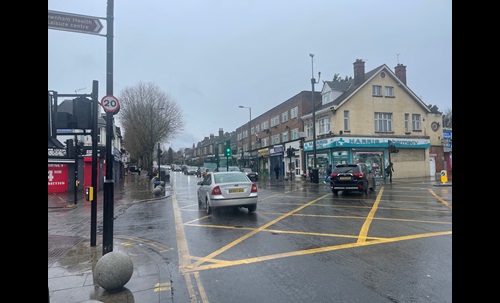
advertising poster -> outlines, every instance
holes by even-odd
[[[68,189],[68,164],[48,164],[48,193],[61,192],[66,192]]]

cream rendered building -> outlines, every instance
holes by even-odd
[[[375,177],[384,178],[385,168],[390,161],[394,163],[393,179],[432,176],[436,174],[434,161],[440,161],[436,155],[441,154],[443,149],[442,113],[433,111],[406,85],[406,66],[398,63],[394,72],[384,64],[366,73],[364,62],[359,59],[354,62],[354,79],[335,79],[338,81],[324,81],[322,92],[322,105],[315,110],[316,130],[316,166],[319,170],[320,181],[328,164],[352,162],[363,162],[370,166]],[[314,162],[312,127],[312,113],[303,116],[305,133],[304,151],[307,165],[312,167]],[[389,154],[390,145],[394,145],[398,152]]]

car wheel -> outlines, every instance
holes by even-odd
[[[207,215],[210,215],[212,211],[212,209],[209,203],[208,199],[206,199],[205,202],[206,211]]]
[[[255,204],[251,204],[253,205],[249,205],[247,206],[248,212],[255,212],[257,207],[257,205]]]
[[[338,190],[336,190],[332,189],[332,193],[336,196],[338,195]]]

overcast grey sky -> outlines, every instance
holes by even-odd
[[[312,66],[310,53],[314,53],[314,75],[321,71],[321,80],[332,80],[334,75],[353,76],[353,63],[358,59],[364,59],[366,72],[384,63],[393,70],[399,62],[407,67],[407,85],[427,104],[437,105],[441,111],[452,108],[452,0],[351,0],[347,1],[327,0],[144,0],[115,0],[114,5],[114,18],[113,95],[119,98],[121,90],[142,82],[152,82],[172,96],[182,109],[186,123],[184,132],[163,145],[175,149],[189,147],[211,134],[217,135],[219,130],[232,131],[249,121],[249,110],[238,108],[239,105],[250,106],[253,119],[304,90],[310,91]],[[92,81],[99,80],[99,99],[106,95],[106,40],[104,36],[48,29],[48,88],[62,94],[79,93],[91,93]],[[48,10],[106,18],[108,0],[48,0]],[[101,20],[104,27],[100,34],[106,35],[106,20]],[[315,91],[322,90],[322,82],[315,86]]]

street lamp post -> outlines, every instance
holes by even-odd
[[[322,73],[318,72],[318,81],[315,80],[314,75],[313,66],[314,58],[314,54],[310,53],[311,61],[312,79],[311,77],[312,93],[312,119],[313,139],[313,169],[317,169],[316,164],[316,146],[315,117],[315,84],[320,82],[319,81],[320,75]]]
[[[249,148],[248,146],[249,159],[250,159],[251,141],[251,122],[252,118],[251,113],[251,107],[244,106],[240,105],[239,108],[245,108],[249,109],[249,114],[248,131],[248,138]],[[242,147],[242,155],[243,153],[243,145]]]

